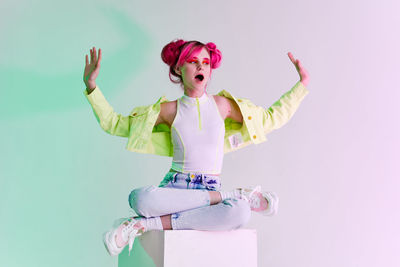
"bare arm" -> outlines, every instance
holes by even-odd
[[[239,107],[234,100],[227,98],[223,96],[215,95],[214,98],[215,99],[218,106],[218,108],[223,119],[230,118],[238,122],[243,123],[243,117],[242,115]]]
[[[176,101],[165,102],[161,103],[161,109],[159,115],[155,124],[156,125],[163,123],[168,125],[170,127],[176,115],[177,107],[177,101],[175,100]]]
[[[155,124],[156,125],[163,123],[165,123],[164,119],[163,118],[163,112],[165,112],[165,106],[164,104],[166,103],[161,103],[161,109],[158,117]]]
[[[230,109],[229,110],[228,117],[233,119],[234,120],[238,122],[243,123],[243,117],[239,107],[235,101],[231,99],[226,98],[224,98],[228,100]]]

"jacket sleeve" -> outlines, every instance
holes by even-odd
[[[129,116],[123,116],[120,114],[116,113],[112,107],[105,98],[100,90],[97,86],[88,96],[86,89],[84,90],[84,94],[91,105],[92,109],[97,120],[103,130],[108,133],[112,135],[124,137],[128,137],[130,132],[130,128],[132,117],[128,115]]]
[[[268,108],[264,110],[263,119],[263,125],[265,134],[270,132],[281,127],[287,123],[295,113],[303,99],[309,92],[305,86],[299,81],[287,92],[281,96],[279,100],[274,103]]]

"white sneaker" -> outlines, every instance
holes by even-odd
[[[115,221],[112,229],[107,232],[103,233],[103,241],[106,248],[108,252],[111,256],[115,256],[119,254],[124,248],[129,243],[129,255],[132,248],[135,237],[142,234],[147,230],[140,224],[138,219],[133,218],[122,218]],[[120,231],[122,236],[122,240],[126,243],[123,247],[118,247],[116,243],[116,238],[119,232]]]
[[[252,211],[258,212],[263,215],[268,216],[272,216],[276,214],[278,210],[279,200],[278,196],[273,192],[261,192],[261,186],[257,186],[252,189],[248,189],[238,188],[241,194],[241,198],[249,202]]]

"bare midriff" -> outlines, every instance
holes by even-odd
[[[204,175],[213,176],[218,176],[221,174],[206,174]],[[174,172],[183,173],[175,170],[172,169],[172,168],[168,171],[170,172]]]

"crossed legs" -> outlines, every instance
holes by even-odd
[[[245,200],[237,199],[229,199],[222,201],[221,194],[217,191],[209,191],[201,189],[186,189],[166,188],[151,186],[138,188],[133,190],[129,197],[129,203],[132,209],[139,215],[148,218],[159,216],[164,230],[177,229],[216,230],[229,230],[238,228],[247,222],[250,217],[250,209],[249,205]]]
[[[214,205],[220,203],[222,200],[221,194],[217,191],[208,191],[210,199],[210,205]],[[160,216],[161,222],[162,222],[163,230],[172,230],[171,217],[170,213],[169,215]]]

